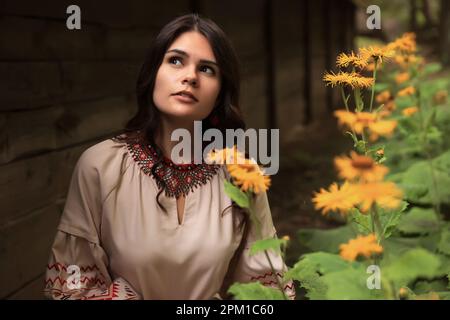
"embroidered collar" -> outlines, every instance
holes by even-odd
[[[212,165],[204,163],[200,164],[174,164],[169,158],[165,157],[157,164],[157,168],[152,173],[152,168],[158,158],[157,151],[150,145],[137,140],[127,142],[127,147],[133,158],[139,165],[143,172],[148,175],[153,177],[156,181],[159,189],[164,189],[166,196],[178,198],[182,195],[185,196],[196,187],[206,184],[217,172],[219,165]]]

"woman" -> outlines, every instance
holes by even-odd
[[[224,192],[223,180],[229,178],[224,165],[192,164],[192,159],[184,154],[175,164],[170,157],[174,144],[170,138],[172,130],[183,128],[193,133],[193,122],[202,120],[202,129],[217,128],[223,132],[227,128],[245,128],[238,107],[240,85],[236,56],[223,31],[211,21],[192,14],[177,18],[165,26],[156,38],[142,67],[137,84],[138,112],[129,122],[121,135],[94,145],[83,153],[74,170],[65,206],[54,242],[46,275],[46,297],[57,299],[208,299],[214,297],[225,298],[228,286],[235,282],[249,282],[258,280],[269,286],[275,286],[276,280],[264,254],[249,256],[249,247],[257,238],[245,214],[238,209]],[[255,197],[252,205],[261,222],[263,238],[274,236],[275,232],[266,194],[262,193]],[[285,265],[279,256],[270,254],[279,276],[285,269]],[[283,289],[291,298],[294,293],[291,283]]]

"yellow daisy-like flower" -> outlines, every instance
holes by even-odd
[[[239,151],[238,150],[236,146],[234,146],[230,148],[226,148],[219,150],[212,150],[208,154],[207,159],[207,163],[212,164],[236,164],[240,163],[242,164],[246,163],[246,160],[244,154]]]
[[[410,78],[410,76],[408,72],[403,72],[398,74],[397,74],[395,78],[396,83],[399,84],[403,83],[404,82],[409,80]]]
[[[389,90],[384,90],[376,96],[376,102],[380,103],[381,104],[388,102],[391,98],[391,94]]]
[[[344,259],[350,261],[355,261],[358,256],[363,256],[369,258],[374,254],[379,254],[383,252],[383,248],[377,242],[375,234],[370,234],[367,236],[363,236],[359,235],[356,239],[351,239],[348,243],[340,245],[340,256]]]
[[[398,96],[404,96],[413,95],[416,91],[414,87],[410,86],[407,87],[403,89],[398,92]]]
[[[383,59],[387,60],[392,57],[393,57],[394,53],[392,49],[388,47],[369,46],[371,47],[363,48],[359,49],[361,57],[365,58],[366,59],[372,58],[374,61],[378,61],[378,63],[382,63]]]
[[[270,177],[265,175],[258,165],[254,163],[250,163],[246,164],[233,164],[227,165],[228,171],[233,178],[235,184],[240,187],[241,190],[245,192],[249,190],[257,194],[261,192],[267,191],[271,183]]]
[[[337,58],[336,65],[339,67],[347,67],[350,65],[352,65],[361,69],[363,69],[367,67],[368,61],[363,57],[359,55],[355,55],[354,52],[352,52],[348,55],[344,53],[339,54]]]
[[[324,215],[330,211],[339,212],[343,215],[345,214],[356,205],[358,199],[353,190],[351,184],[346,182],[339,188],[338,183],[333,183],[328,190],[321,188],[320,192],[316,192],[312,200],[315,206],[315,210],[321,210]]]
[[[368,126],[369,132],[370,130],[371,135],[370,139],[373,141],[377,140],[379,136],[388,137],[392,136],[393,133],[397,125],[397,121],[395,120],[380,120],[370,123]]]
[[[375,113],[363,112],[357,112],[356,115],[356,120],[354,124],[353,125],[355,132],[361,134],[365,128],[369,127],[369,125],[377,120],[377,116]]]
[[[362,155],[358,155],[356,152],[352,151],[350,155],[350,158],[345,156],[337,157],[335,158],[334,162],[337,169],[339,177],[351,181],[356,180],[368,182],[381,181],[388,172],[388,168],[382,165],[378,164],[370,157]]]
[[[366,70],[372,72],[375,70],[375,63],[372,61],[370,61],[365,69]],[[377,65],[377,70],[380,70],[382,66],[379,62]]]
[[[375,113],[363,112],[359,112],[355,113],[342,110],[338,110],[333,113],[338,119],[338,124],[342,126],[346,126],[351,129],[353,129],[356,133],[361,134],[364,130],[364,129],[369,127],[369,125],[377,121],[377,114]]]
[[[408,107],[402,110],[402,114],[405,116],[409,116],[408,117],[419,111],[418,107],[414,106],[410,107]]]
[[[339,125],[344,126],[344,125],[351,128],[355,122],[356,121],[356,117],[355,113],[346,111],[347,110],[336,110],[335,112],[334,110],[334,115],[337,117]]]
[[[349,73],[340,71],[340,72],[336,74],[332,72],[324,74],[323,81],[325,81],[327,85],[331,85],[332,87],[337,86],[348,86],[354,89],[357,88],[367,88],[372,86],[374,82],[372,78],[362,76],[355,72]]]
[[[397,54],[394,58],[395,63],[397,63],[401,68],[406,69],[411,65],[417,63],[415,62],[419,62],[419,58],[417,56],[408,54]]]
[[[376,204],[380,207],[388,209],[394,209],[398,207],[401,201],[403,194],[401,190],[397,187],[395,183],[389,182],[370,182],[366,183],[353,185],[354,190],[358,197],[362,212],[368,212],[372,205]]]
[[[389,49],[399,51],[405,53],[412,53],[416,52],[417,49],[416,40],[415,41],[416,35],[413,33],[406,33],[401,36],[401,37],[390,43],[387,46]]]

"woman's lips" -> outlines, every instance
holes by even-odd
[[[177,99],[179,101],[183,103],[185,103],[192,104],[197,102],[196,100],[191,97],[190,97],[186,95],[177,94],[172,96]]]

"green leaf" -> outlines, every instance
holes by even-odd
[[[359,210],[355,209],[351,211],[350,219],[351,217],[351,223],[353,223],[361,234],[368,235],[366,234],[372,233],[372,224],[370,214],[362,214]]]
[[[331,254],[326,252],[316,252],[312,253],[303,255],[302,259],[292,268],[288,272],[288,274],[291,273],[294,275],[301,271],[301,269],[307,266],[312,266],[313,270],[321,274],[325,274],[349,268],[352,264],[347,261],[342,259],[339,255],[335,254]],[[356,261],[354,264],[358,264]]]
[[[339,271],[330,273],[322,277],[323,282],[327,285],[328,288],[326,296],[327,299],[336,300],[358,300],[379,299],[383,298],[383,291],[380,289],[370,289],[367,285],[367,281],[371,274],[366,273],[366,268],[361,265],[356,268],[349,268]]]
[[[284,300],[283,294],[280,290],[273,288],[268,287],[258,282],[254,282],[250,283],[235,283],[229,288],[228,293],[232,294],[237,300]]]
[[[313,229],[304,229],[298,231],[298,237],[300,244],[306,247],[312,251],[323,251],[333,253],[339,253],[339,245],[347,242],[351,239],[357,236],[357,234],[350,224],[346,226],[335,228],[329,230]]]
[[[382,275],[395,284],[397,288],[407,285],[414,280],[420,277],[427,278],[431,278],[439,276],[440,259],[435,255],[426,250],[419,248],[408,251],[393,262],[382,269]]]
[[[446,229],[443,229],[441,233],[441,237],[438,246],[438,250],[443,253],[447,255],[450,255],[450,231],[447,227]]]
[[[287,240],[280,239],[276,238],[269,238],[267,239],[259,240],[253,243],[250,249],[250,255],[254,255],[260,252],[267,250],[273,250],[278,253],[281,253],[281,246],[286,246],[287,242]]]
[[[401,218],[404,214],[403,212],[405,211],[408,206],[408,202],[402,201],[402,203],[400,207],[396,209],[392,210],[388,210],[380,208],[379,210],[381,218],[380,219],[383,227],[384,237],[386,239],[390,237],[395,230]]]
[[[390,89],[390,84],[388,83],[375,83],[374,88],[375,92],[377,92],[377,93],[382,91]]]
[[[450,171],[447,169],[450,168],[450,150],[433,160],[434,166],[434,172],[432,172],[429,163],[426,161],[420,161],[414,164],[405,171],[404,173],[396,175],[393,180],[395,180],[405,192],[407,200],[414,203],[428,205],[433,204],[436,197],[440,203],[450,203]],[[435,188],[433,177],[436,179],[436,183],[438,190],[437,194],[434,194]]]
[[[441,69],[442,71],[442,65],[439,63],[429,63],[425,65],[423,70],[422,72],[422,76],[426,76],[440,71]]]
[[[305,296],[312,300],[321,300],[325,298],[327,287],[320,278],[320,276],[316,270],[317,269],[315,263],[311,262],[310,259],[303,258],[295,264],[293,268],[289,269],[284,275],[283,280],[285,281],[293,279],[299,281],[300,287],[304,288],[306,292]]]
[[[407,234],[424,234],[432,232],[438,231],[441,224],[436,215],[433,209],[426,209],[415,207],[409,211],[409,212],[402,216],[399,225],[398,223],[398,228],[402,233]]]
[[[321,275],[345,269],[350,267],[350,263],[340,258],[340,256],[323,252],[312,253],[304,255],[301,260],[296,263],[293,267],[285,273],[284,280],[294,279],[299,281],[301,286],[307,290],[306,297],[313,300],[318,299],[325,299],[326,295],[327,287],[323,281]]]
[[[228,181],[224,179],[224,185],[226,194],[230,197],[230,199],[237,203],[241,208],[249,208],[250,206],[250,201],[248,195],[242,191],[237,187]]]

